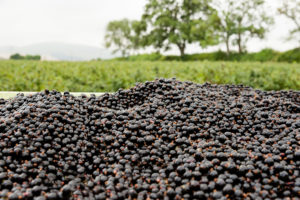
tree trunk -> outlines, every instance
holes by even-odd
[[[181,44],[177,44],[178,47],[180,51],[180,55],[182,58],[185,54],[185,44],[179,45]]]
[[[225,40],[226,46],[227,56],[229,56],[230,52],[229,41],[229,37],[226,37],[226,42]]]
[[[123,58],[125,58],[126,54],[127,53],[123,50],[122,49],[122,53],[121,53]]]
[[[243,51],[241,41],[241,33],[238,33],[238,41],[237,39],[239,53],[242,53]]]

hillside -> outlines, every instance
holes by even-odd
[[[73,44],[54,42],[49,42],[45,43],[40,43],[29,45],[19,47],[13,46],[6,46],[0,47],[0,57],[7,58],[12,54],[16,53],[25,54],[37,54],[41,55],[43,60],[56,60],[77,61],[81,61],[94,59],[98,58],[105,59],[113,58],[114,57],[109,50],[104,49],[92,46],[85,45],[79,44]]]

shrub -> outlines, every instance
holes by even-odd
[[[296,48],[291,50],[290,50],[280,54],[277,60],[277,61],[284,62],[289,62],[291,63],[296,62],[300,63],[300,48]]]
[[[259,52],[254,53],[250,53],[244,54],[242,55],[240,60],[243,61],[255,61],[264,62],[271,61],[275,61],[277,60],[279,55],[280,55],[280,52],[278,52],[272,49],[266,48],[268,49],[264,49]]]
[[[39,55],[26,55],[24,59],[27,60],[41,60],[41,56]]]
[[[277,62],[275,61],[284,62],[300,62],[300,48],[298,48],[282,53],[269,48],[267,48],[258,52],[252,53],[245,53],[231,52],[228,56],[227,53],[220,50],[218,51],[209,53],[191,54],[184,55],[183,57],[174,55],[167,55],[165,56],[158,53],[144,54],[135,55],[127,57],[116,58],[112,60],[123,61],[252,61],[265,62],[272,61]]]
[[[112,60],[123,61],[154,61],[163,60],[163,55],[162,55],[159,53],[151,53],[149,54],[141,54],[129,56],[127,57],[123,57],[115,58]]]
[[[29,55],[23,56],[18,53],[11,55],[10,58],[12,60],[41,60],[41,56],[39,55]]]

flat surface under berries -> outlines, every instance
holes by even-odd
[[[17,94],[24,93],[22,94],[29,96],[27,95],[32,95],[38,92],[29,92],[7,91],[3,91],[1,92],[0,90],[0,98],[8,99],[11,98],[15,97]],[[92,95],[90,94],[95,94],[97,96],[103,95],[105,93],[97,93],[87,92],[89,93],[83,92],[71,92],[70,94],[75,96],[79,96],[83,94],[87,95],[88,96]]]

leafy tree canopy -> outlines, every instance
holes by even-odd
[[[218,10],[218,14],[220,19],[220,37],[222,42],[225,42],[227,49],[227,53],[230,53],[230,44],[237,45],[240,53],[244,52],[246,49],[246,43],[248,39],[253,37],[264,38],[267,32],[270,25],[273,24],[273,18],[267,14],[264,5],[266,0],[214,0],[214,7]]]
[[[145,28],[142,22],[136,21],[131,21],[127,19],[121,19],[123,20],[112,21],[107,25],[105,37],[105,45],[107,48],[114,47],[113,53],[121,52],[121,53],[123,57],[127,55],[128,55],[129,51],[138,49],[142,44],[142,42],[140,38],[141,33]]]
[[[146,5],[145,12],[141,21],[145,21],[148,26],[147,43],[145,44],[150,45],[157,49],[167,50],[171,48],[171,45],[177,45],[182,57],[185,53],[186,45],[197,41],[202,47],[216,43],[216,38],[214,34],[213,28],[218,20],[216,10],[210,6],[210,0],[149,0]]]
[[[287,39],[289,40],[294,38],[299,40],[299,48],[300,46],[300,0],[284,0],[283,2],[282,0],[282,5],[278,10],[279,13],[285,16],[292,21],[295,27],[290,32],[290,34],[288,38]]]

